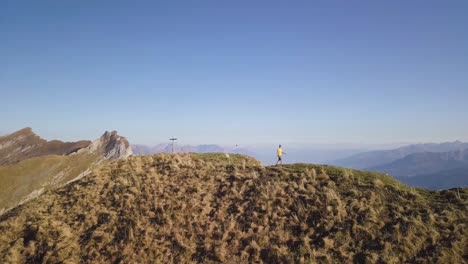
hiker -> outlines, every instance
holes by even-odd
[[[276,165],[277,167],[278,163],[281,165],[282,165],[282,155],[287,153],[283,153],[282,148],[282,147],[280,144],[277,150],[278,161],[277,161]]]

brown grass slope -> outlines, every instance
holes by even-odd
[[[381,174],[324,166],[299,164],[280,167],[264,167],[253,159],[239,155],[209,154],[190,154],[176,155],[162,154],[153,156],[137,157],[105,163],[88,176],[57,190],[49,191],[35,200],[21,206],[0,217],[0,263],[180,263],[194,262],[215,263],[219,262],[234,263],[257,262],[274,263],[465,263],[467,258],[467,207],[468,189],[435,192],[409,188]]]
[[[25,128],[11,134],[3,136],[0,136],[0,165],[4,165],[16,163],[20,161],[35,157],[50,155],[66,155],[88,146],[91,142],[86,140],[75,142],[64,142],[56,140],[48,141],[41,138],[33,132],[31,128]]]

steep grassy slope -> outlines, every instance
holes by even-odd
[[[41,262],[92,263],[153,263],[216,262],[241,263],[250,262],[281,263],[331,263],[409,263],[464,263],[468,257],[466,250],[467,242],[467,189],[436,192],[412,189],[380,174],[331,167],[300,164],[277,167],[264,167],[253,159],[239,155],[191,154],[176,155],[163,154],[154,156],[136,157],[105,163],[88,176],[57,190],[49,191],[35,200],[21,206],[0,217],[0,263]]]
[[[59,156],[55,155],[32,158],[10,165],[0,166],[0,212],[15,205],[20,201],[45,190],[49,189],[68,182],[87,170],[97,159],[97,155],[86,153],[69,156]]]
[[[124,158],[131,155],[130,145],[126,138],[119,136],[116,131],[106,132],[99,138],[90,143],[90,141],[82,141],[75,143],[65,143],[58,141],[45,141],[33,133],[31,129],[27,128],[4,137],[0,137],[0,214],[21,202],[36,196],[45,190],[55,188],[88,171],[90,167],[102,160]]]

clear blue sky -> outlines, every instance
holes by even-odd
[[[98,137],[104,130],[115,129],[135,143],[155,143],[165,141],[172,135],[187,143],[241,144],[289,142],[324,143],[350,142],[357,143],[419,142],[468,139],[468,1],[191,1],[0,1],[0,81],[1,97],[0,130],[6,133],[29,125],[43,137],[69,140]]]

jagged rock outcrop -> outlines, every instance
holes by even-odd
[[[93,153],[97,153],[101,155],[106,159],[117,159],[124,158],[128,157],[132,155],[132,150],[128,141],[125,137],[119,136],[116,131],[109,132],[107,130],[100,138],[92,142],[88,147],[78,151],[78,153],[87,152]]]
[[[43,139],[34,133],[31,128],[27,127],[11,134],[0,137],[0,165],[14,164],[20,161],[35,157],[50,155],[67,155],[90,145],[91,141],[84,140],[75,142],[64,142],[57,140],[48,141]]]

